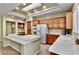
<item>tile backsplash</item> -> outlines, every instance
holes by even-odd
[[[79,34],[75,33],[73,33],[74,37],[77,37],[75,38],[79,39]]]
[[[51,29],[50,28],[49,33],[53,34],[57,34],[60,35],[65,31],[62,29]]]

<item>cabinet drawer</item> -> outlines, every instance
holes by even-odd
[[[54,38],[57,38],[59,36],[48,35],[47,38],[52,38],[50,39]]]

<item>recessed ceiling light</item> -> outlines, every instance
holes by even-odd
[[[16,7],[17,10],[19,10],[19,7]]]
[[[26,3],[23,3],[23,5],[26,5]]]
[[[47,8],[45,7],[47,6],[43,6],[43,9]]]
[[[34,13],[35,12],[38,10],[34,9]]]

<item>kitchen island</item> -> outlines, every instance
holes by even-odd
[[[34,55],[40,52],[40,39],[39,41],[40,37],[39,36],[33,35],[21,35],[11,34],[7,36],[4,36],[3,42],[3,46],[6,47],[6,46],[10,46],[19,52],[23,55]]]
[[[75,43],[76,39],[75,37],[68,35],[60,35],[58,39],[53,43],[55,44],[51,44],[53,45],[49,48],[50,53],[52,54],[65,55],[79,55],[79,45],[78,45]]]

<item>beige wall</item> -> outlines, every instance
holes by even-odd
[[[17,23],[19,22],[23,23],[25,22],[20,20],[7,17],[3,17],[3,36],[7,35],[6,34],[6,21],[16,22],[15,23],[15,28],[16,26],[15,33],[16,35],[18,31]]]
[[[40,19],[38,20],[44,19],[48,19],[53,18],[62,17],[66,16],[66,12],[62,12],[64,13],[52,14],[45,15],[33,17],[33,21],[35,19]]]
[[[3,29],[2,22],[3,20],[1,15],[0,17],[0,42],[2,40],[3,36]]]

